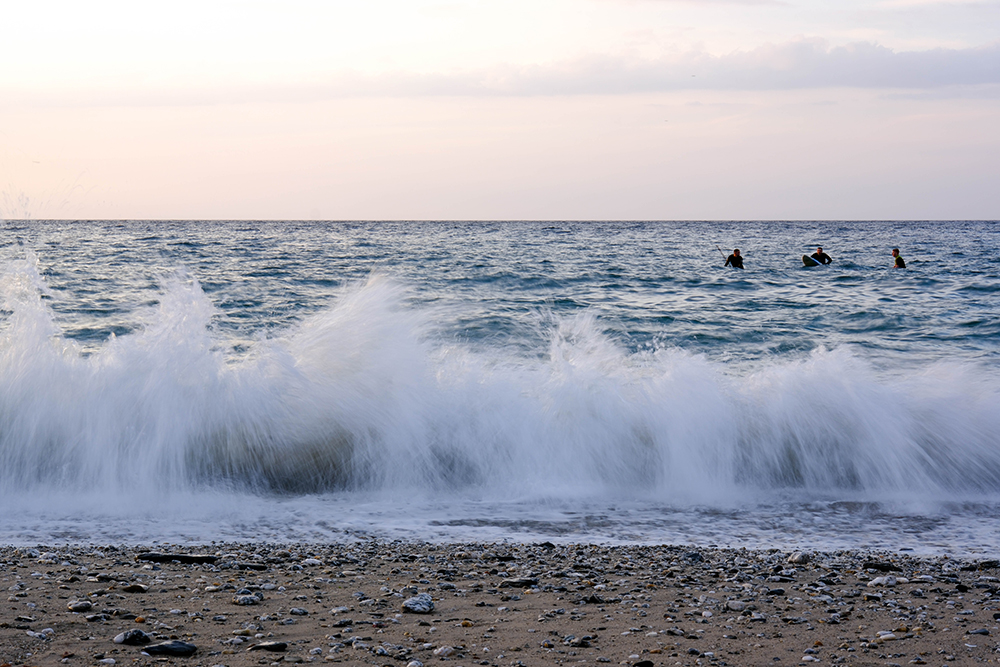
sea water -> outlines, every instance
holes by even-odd
[[[329,541],[380,539],[672,543],[767,548],[886,548],[928,553],[986,553],[1000,549],[1000,222],[122,222],[0,221],[0,543],[207,542],[214,540]],[[805,268],[800,258],[820,245],[835,259],[831,266]],[[746,257],[744,271],[721,266],[734,246]],[[909,268],[892,270],[891,248],[899,246]]]

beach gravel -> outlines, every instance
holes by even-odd
[[[1000,564],[997,560],[915,556],[895,552],[716,549],[673,546],[602,546],[570,544],[433,544],[371,541],[344,545],[286,544],[219,544],[152,551],[137,546],[0,547],[0,577],[9,597],[0,617],[0,665],[167,664],[230,667],[280,663],[341,663],[347,665],[488,665],[508,667],[549,664],[702,665],[962,665],[1000,662]]]

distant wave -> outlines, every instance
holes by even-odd
[[[881,497],[952,500],[1000,495],[1000,382],[995,373],[970,363],[930,365],[900,378],[884,379],[846,349],[818,352],[798,362],[777,358],[748,375],[730,375],[726,367],[680,350],[627,351],[603,334],[592,313],[553,323],[546,348],[529,357],[506,348],[473,350],[427,336],[429,313],[406,307],[403,289],[380,276],[345,292],[336,304],[276,337],[247,342],[248,351],[236,358],[210,324],[213,308],[195,280],[178,278],[165,285],[159,305],[143,314],[137,332],[110,339],[91,355],[60,333],[44,296],[48,290],[30,256],[5,267],[0,285],[0,495],[101,490],[117,495],[198,490],[270,495],[399,489],[526,497],[542,492],[566,497],[610,495],[714,503],[785,489],[818,494],[833,492],[841,499]]]

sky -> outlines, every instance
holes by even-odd
[[[892,0],[357,0],[78,2],[0,0],[0,218],[19,219],[998,219],[1000,211],[1000,1]]]

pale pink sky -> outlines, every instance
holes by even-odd
[[[0,44],[0,218],[507,219],[1000,218],[1000,1],[884,0],[880,1],[729,0],[335,1],[277,2],[65,2],[3,3],[4,37]]]

